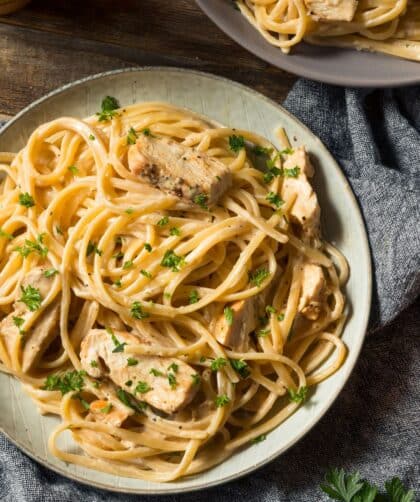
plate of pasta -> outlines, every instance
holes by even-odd
[[[415,0],[215,0],[197,0],[198,5],[223,31],[241,45],[262,59],[282,69],[307,78],[336,85],[360,87],[387,87],[420,83],[420,4]]]
[[[368,321],[371,293],[370,255],[362,217],[348,183],[330,154],[313,134],[280,106],[240,84],[199,72],[165,68],[143,68],[105,73],[64,86],[25,109],[0,132],[0,343],[0,426],[3,433],[35,460],[68,477],[97,487],[129,493],[174,493],[200,489],[237,478],[269,462],[301,438],[329,408],[350,375],[360,351]]]

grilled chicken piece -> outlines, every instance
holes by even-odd
[[[358,4],[358,0],[305,0],[306,5],[309,9],[310,13],[316,20],[327,21],[345,21],[349,22],[353,19],[357,9]]]
[[[282,270],[279,267],[272,281],[262,292],[255,296],[242,300],[237,301],[230,305],[233,312],[232,324],[228,323],[224,313],[220,315],[219,319],[216,321],[214,330],[216,340],[223,345],[236,351],[243,352],[248,350],[249,344],[249,334],[253,332],[257,326],[257,320],[259,316],[263,315],[269,298],[272,297],[280,275]]]
[[[36,321],[31,324],[31,319],[35,319],[37,313],[29,311],[24,303],[16,301],[13,306],[14,310],[5,318],[0,322],[0,333],[3,337],[7,347],[10,352],[17,337],[21,336],[19,329],[14,322],[14,318],[20,318],[29,323],[30,328],[25,331],[25,341],[22,353],[22,370],[27,373],[38,361],[47,348],[56,336],[58,327],[60,304],[57,298],[43,311]],[[44,276],[44,269],[37,267],[30,272],[23,280],[21,286],[26,288],[29,284],[39,289],[41,297],[45,298],[48,294],[51,287],[52,279]]]
[[[303,266],[302,277],[302,283],[301,298],[299,304],[298,309],[308,320],[315,320],[319,317],[325,293],[326,282],[321,266],[307,263]]]
[[[135,336],[126,332],[117,331],[112,335],[105,330],[97,329],[91,329],[82,341],[80,354],[82,366],[91,377],[98,378],[106,375],[116,384],[139,399],[158,409],[168,413],[174,413],[187,405],[193,398],[198,388],[192,377],[196,372],[191,366],[178,359],[154,356],[134,356],[130,358],[138,362],[128,366],[128,355],[116,344],[139,344],[140,340]],[[171,387],[168,374],[172,374],[175,381]],[[145,392],[135,390],[139,383]],[[125,385],[130,381],[132,385]]]
[[[128,153],[128,166],[132,173],[140,177],[142,181],[165,192],[173,194],[189,202],[197,203],[203,206],[214,206],[232,182],[232,176],[228,168],[219,160],[169,139],[163,138],[153,138],[149,136],[141,135],[135,144],[130,147]]]
[[[218,342],[236,351],[243,352],[248,349],[248,342],[249,334],[256,329],[256,315],[255,302],[254,298],[247,298],[249,299],[237,301],[230,306],[233,312],[233,319],[232,324],[229,325],[224,314],[221,315],[215,325],[215,336]]]
[[[285,200],[296,197],[295,201],[290,212],[291,220],[296,223],[301,227],[304,234],[309,237],[314,237],[319,235],[320,219],[320,209],[317,197],[308,179],[312,177],[314,173],[314,169],[310,162],[308,155],[304,147],[299,147],[291,154],[287,158],[284,164],[284,169],[292,169],[299,166],[300,172],[296,178],[290,177],[285,178],[282,189],[282,195]]]
[[[123,422],[127,419],[130,414],[127,409],[117,408],[109,401],[99,399],[90,403],[89,412],[86,418],[93,421],[105,423],[116,427],[120,427]]]

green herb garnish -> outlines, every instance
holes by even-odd
[[[270,274],[268,270],[264,268],[261,268],[249,273],[249,281],[255,286],[260,287],[263,282]]]
[[[25,193],[20,193],[19,196],[18,201],[19,199],[19,204],[28,208],[33,207],[35,204],[33,197],[28,193],[27,192]]]
[[[200,299],[197,290],[191,290],[189,294],[189,304],[193,304],[198,302]]]
[[[179,272],[180,268],[185,262],[185,258],[176,254],[173,250],[167,250],[165,253],[163,258],[160,264],[161,266],[169,268],[174,272]]]
[[[140,303],[141,302],[136,301],[134,302],[133,302],[130,310],[131,316],[136,319],[141,320],[149,317],[150,315],[148,312],[144,312]]]
[[[303,402],[306,398],[307,397],[308,387],[304,386],[305,387],[301,387],[296,391],[292,389],[287,389],[287,391],[289,395],[289,400],[293,402],[299,403]]]
[[[101,111],[96,114],[99,121],[108,121],[112,119],[112,118],[118,114],[115,110],[119,108],[119,104],[116,98],[110,96],[106,96],[102,101],[101,106]]]
[[[232,151],[237,152],[243,148],[245,147],[245,140],[243,136],[232,135],[230,136],[229,137],[229,146]]]
[[[230,399],[227,395],[223,394],[222,395],[218,395],[215,400],[215,403],[216,407],[223,407],[230,403]]]
[[[215,372],[219,370],[226,365],[228,361],[225,358],[219,357],[211,361],[211,370]]]
[[[127,135],[127,143],[128,145],[132,145],[136,143],[137,135],[136,131],[132,128],[134,127],[130,127],[130,128]]]
[[[236,360],[231,358],[230,363],[232,367],[241,377],[245,379],[246,378],[250,375],[250,369],[247,363],[242,359]]]
[[[22,286],[20,287],[22,295],[19,301],[23,302],[28,308],[31,312],[35,311],[40,308],[42,302],[42,298],[39,289],[35,288],[29,284],[26,288]]]

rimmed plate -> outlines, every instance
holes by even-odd
[[[328,409],[347,381],[359,355],[368,322],[371,297],[371,271],[369,247],[361,214],[350,187],[337,164],[318,138],[285,110],[260,94],[232,81],[195,71],[156,67],[116,71],[93,76],[67,85],[35,102],[17,115],[0,133],[0,151],[16,151],[21,148],[34,128],[45,121],[64,115],[83,117],[95,113],[104,95],[114,95],[123,106],[140,101],[163,100],[205,115],[225,125],[253,130],[277,143],[274,132],[281,125],[288,131],[293,144],[306,144],[315,161],[317,172],[315,181],[322,209],[324,234],[342,250],[350,263],[351,275],[346,292],[349,300],[351,313],[343,335],[349,354],[343,366],[337,373],[317,387],[310,406],[303,406],[291,417],[272,432],[264,443],[253,445],[239,452],[222,464],[202,474],[167,484],[160,484],[119,477],[64,463],[51,456],[47,447],[49,433],[59,420],[55,417],[39,415],[34,404],[22,390],[19,383],[5,374],[0,374],[0,429],[20,448],[37,461],[59,473],[83,483],[113,491],[141,494],[166,494],[198,490],[232,480],[249,473],[272,460],[291,446],[313,427]],[[70,436],[62,445],[69,449],[73,448]]]
[[[420,83],[420,63],[382,54],[339,48],[314,46],[304,43],[294,48],[290,55],[283,54],[281,50],[269,44],[238,10],[234,9],[232,0],[196,0],[196,2],[207,15],[218,27],[239,44],[257,56],[279,68],[286,70],[294,74],[318,81],[342,86],[361,87],[390,87]]]

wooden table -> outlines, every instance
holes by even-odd
[[[25,9],[8,16],[0,17],[0,119],[10,117],[34,100],[61,85],[91,74],[119,68],[147,65],[166,65],[193,68],[225,76],[245,84],[280,102],[285,98],[296,77],[265,63],[243,49],[225,35],[202,13],[193,0],[33,0]]]

